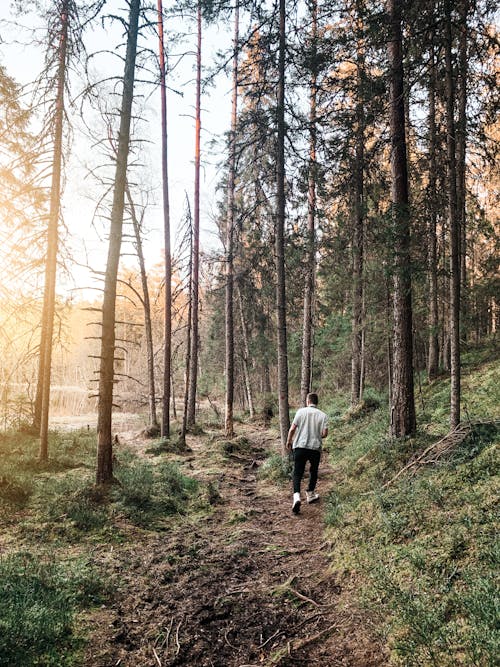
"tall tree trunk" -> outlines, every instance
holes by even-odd
[[[431,48],[429,91],[429,162],[428,185],[429,222],[428,243],[429,296],[429,312],[428,316],[429,332],[427,369],[429,381],[437,376],[439,365],[438,318],[438,292],[437,269],[437,237],[436,230],[437,226],[436,173],[437,166],[436,161],[436,70],[434,48],[432,43]]]
[[[147,277],[141,233],[141,224],[137,217],[135,206],[130,191],[128,184],[126,186],[126,193],[128,204],[130,209],[136,243],[136,249],[139,262],[142,291],[142,302],[144,313],[145,334],[147,353],[147,367],[149,394],[148,398],[149,412],[149,426],[154,429],[158,429],[158,423],[156,411],[156,395],[154,365],[154,352],[152,326],[151,309]]]
[[[50,204],[47,235],[47,247],[45,275],[44,301],[42,319],[42,333],[39,372],[41,391],[38,403],[40,407],[40,442],[39,457],[41,461],[48,461],[48,427],[50,404],[50,392],[55,301],[58,244],[59,240],[59,225],[61,186],[62,140],[64,117],[64,92],[66,76],[66,65],[69,17],[68,0],[62,3],[60,20],[61,24],[58,59],[56,103],[54,122],[54,139]]]
[[[415,418],[413,375],[412,306],[410,262],[410,222],[409,218],[407,162],[405,133],[404,80],[402,50],[402,0],[388,0],[388,11],[390,23],[390,40],[388,44],[388,57],[390,69],[390,94],[391,172],[391,189],[394,247],[393,290],[393,313],[394,321],[393,344],[393,372],[391,418],[391,433],[393,437],[402,437],[413,433],[416,427]]]
[[[356,2],[356,6],[357,58],[357,80],[356,85],[357,93],[356,106],[355,137],[354,181],[353,202],[353,224],[352,251],[353,256],[352,297],[352,340],[351,405],[355,407],[362,398],[363,338],[364,244],[364,127],[365,122],[364,113],[364,61],[363,28],[360,3]]]
[[[171,395],[172,415],[174,420],[176,421],[177,419],[177,410],[176,401],[175,388],[176,390],[174,379],[174,373],[171,373]]]
[[[275,242],[276,246],[276,262],[277,280],[276,291],[278,354],[278,381],[279,415],[281,442],[283,454],[285,454],[287,434],[290,426],[289,411],[288,382],[288,366],[287,343],[286,314],[285,254],[285,153],[284,149],[285,135],[285,0],[279,0],[279,45],[278,68],[277,115],[277,205]]]
[[[307,394],[311,391],[312,373],[313,308],[315,285],[315,256],[316,252],[315,233],[317,164],[316,166],[317,124],[317,0],[311,0],[311,67],[309,123],[309,151],[307,243],[303,312],[303,328],[301,378],[301,401],[305,406]]]
[[[187,199],[189,228],[189,259],[188,274],[189,278],[188,291],[188,307],[186,331],[186,345],[185,368],[185,379],[183,403],[183,416],[180,437],[180,441],[185,444],[188,425],[189,393],[190,372],[192,355],[192,296],[193,290],[192,286],[193,278],[193,272],[192,268],[193,262],[193,229],[189,201]]]
[[[243,369],[245,386],[248,403],[250,418],[255,417],[255,411],[252,388],[250,373],[250,355],[248,341],[248,335],[246,323],[244,315],[243,301],[241,293],[241,289],[237,285],[237,298],[239,310],[241,331],[242,331],[243,363]]]
[[[459,11],[460,17],[459,26],[460,32],[458,50],[458,78],[459,82],[458,93],[458,119],[456,131],[457,196],[457,211],[459,230],[460,261],[461,309],[462,321],[465,321],[467,309],[467,270],[466,266],[467,246],[466,188],[466,158],[467,136],[467,89],[468,67],[468,22],[469,0],[461,0],[459,4]]]
[[[234,21],[232,88],[232,99],[231,126],[229,144],[228,184],[227,221],[226,228],[226,275],[225,298],[225,361],[226,383],[225,420],[225,436],[231,439],[234,435],[233,410],[234,394],[234,306],[233,302],[234,282],[234,238],[235,216],[235,163],[236,141],[237,108],[238,98],[238,62],[239,20],[239,7],[236,3]]]
[[[115,320],[117,279],[121,245],[128,155],[132,104],[133,98],[139,15],[140,11],[140,0],[130,0],[130,8],[120,120],[110,231],[102,313],[102,329],[99,380],[98,421],[97,427],[98,443],[96,481],[98,485],[111,481],[113,475],[112,462],[112,439],[111,434],[113,398],[115,342]]]
[[[451,378],[450,415],[450,424],[453,429],[460,423],[460,237],[459,222],[457,214],[457,194],[456,147],[454,112],[455,89],[453,78],[452,47],[452,35],[451,0],[445,0],[445,67],[447,148],[448,170],[448,211],[450,235],[450,374]]]
[[[162,165],[162,187],[165,258],[164,339],[164,361],[163,384],[162,414],[161,433],[162,437],[170,437],[170,402],[171,380],[172,332],[172,298],[171,287],[172,267],[170,233],[170,216],[169,193],[168,166],[167,110],[165,57],[162,0],[157,0],[158,27],[161,106]]]
[[[194,213],[193,244],[192,275],[191,318],[191,354],[189,370],[189,382],[187,427],[195,425],[198,364],[199,330],[199,244],[200,224],[199,215],[200,207],[199,203],[200,195],[200,144],[201,122],[201,63],[202,23],[201,0],[198,2],[197,17],[197,59],[196,92],[195,151]]]

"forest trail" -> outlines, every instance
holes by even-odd
[[[184,459],[192,475],[212,482],[214,512],[201,520],[187,517],[162,533],[139,531],[124,545],[103,548],[95,559],[121,582],[112,604],[88,618],[90,641],[85,662],[86,667],[159,667],[270,667],[300,665],[323,667],[347,666],[368,667],[388,664],[383,648],[370,633],[368,621],[350,603],[349,590],[343,590],[332,571],[327,554],[332,547],[323,540],[323,502],[303,506],[299,517],[291,514],[291,494],[287,489],[258,478],[257,469],[272,449],[278,446],[268,430],[238,425],[238,430],[248,441],[244,452],[226,452],[223,466],[216,465],[207,449],[206,438],[190,438],[189,444],[193,451]],[[324,459],[320,467],[318,490],[324,495],[333,481],[333,470]],[[137,442],[138,451],[144,451],[144,443]],[[131,438],[124,438],[131,447]]]

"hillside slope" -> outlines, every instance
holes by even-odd
[[[499,632],[498,570],[500,553],[498,537],[498,481],[500,430],[500,367],[491,347],[464,355],[463,414],[466,423],[479,422],[461,442],[457,440],[447,451],[431,450],[425,460],[402,471],[420,453],[447,434],[449,382],[446,377],[423,387],[417,396],[419,414],[417,435],[402,442],[390,441],[387,436],[387,406],[372,398],[357,411],[336,417],[330,444],[331,458],[337,485],[329,496],[326,517],[329,536],[333,543],[331,554],[332,570],[346,579],[356,573],[357,585],[353,593],[379,620],[379,630],[391,652],[391,664],[423,666],[494,665],[500,653]]]

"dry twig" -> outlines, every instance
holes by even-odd
[[[160,667],[162,667],[162,664],[160,659],[154,647],[153,648],[153,653],[156,660],[159,666]]]

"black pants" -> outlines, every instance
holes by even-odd
[[[310,477],[308,491],[314,491],[317,482],[319,465],[321,454],[321,450],[316,450],[304,448],[296,448],[293,450],[294,460],[294,468],[293,479],[294,493],[300,492],[300,487],[307,460],[310,462]]]

